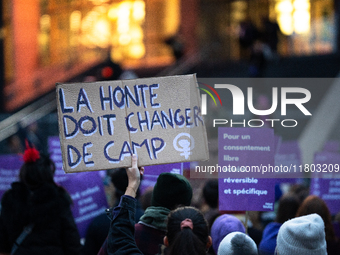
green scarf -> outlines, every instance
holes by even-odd
[[[150,206],[145,210],[144,214],[140,219],[140,221],[144,223],[152,226],[159,230],[166,231],[166,221],[167,217],[170,212],[170,210],[164,207],[154,206]]]

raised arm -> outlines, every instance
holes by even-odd
[[[136,192],[140,184],[140,178],[144,173],[144,167],[138,168],[137,163],[137,156],[133,154],[132,159],[132,167],[126,169],[128,177],[128,186],[125,193],[121,198],[119,205],[112,210],[111,217],[111,223],[108,238],[108,254],[130,255],[135,254],[143,254],[137,247],[134,236],[135,229],[134,228],[135,224],[136,196]]]

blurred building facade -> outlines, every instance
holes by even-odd
[[[175,63],[174,46],[166,42],[171,38],[181,45],[185,58],[205,51],[207,61],[240,60],[244,55],[239,35],[244,35],[243,24],[251,24],[259,31],[265,31],[265,20],[277,25],[278,31],[274,29],[278,36],[276,44],[277,54],[284,57],[328,54],[337,53],[338,31],[336,19],[338,6],[335,0],[182,0],[19,0],[2,0],[2,30],[4,61],[4,81],[1,86],[4,110],[11,112],[49,91],[53,90],[56,82],[64,82],[105,60],[109,57],[112,61],[119,64],[125,69],[156,67],[165,67]]]
[[[2,14],[4,37],[4,44],[3,48],[5,65],[4,70],[4,78],[5,82],[2,86],[6,111],[12,111],[39,96],[53,89],[55,82],[63,82],[80,73],[90,67],[110,57],[112,61],[120,64],[126,68],[146,67],[157,65],[168,65],[173,62],[171,48],[163,41],[178,32],[181,9],[179,0],[161,0],[145,1],[141,0],[131,1],[92,0],[2,0]]]
[[[224,52],[224,56],[233,59],[239,59],[241,56],[239,37],[242,32],[242,23],[248,22],[255,26],[258,30],[263,31],[265,30],[264,20],[268,19],[271,23],[275,23],[279,26],[278,37],[278,53],[282,56],[302,56],[334,53],[337,49],[336,1],[332,0],[254,0],[250,1],[244,0],[229,1],[217,0],[202,0],[200,6],[201,13],[199,22],[201,45],[215,45],[216,49],[216,56],[220,56],[221,52]]]

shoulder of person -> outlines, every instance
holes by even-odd
[[[11,188],[5,192],[1,200],[1,205],[2,207],[13,206],[16,204],[20,204],[26,202],[28,198],[29,194],[29,191],[25,185],[19,182],[15,182],[11,184]]]
[[[64,187],[57,185],[58,191],[58,193],[61,198],[65,204],[65,206],[69,206],[72,205],[73,202],[71,197],[70,195]]]

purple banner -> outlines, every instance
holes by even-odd
[[[340,179],[336,179],[330,171],[334,172],[337,168],[339,171],[340,154],[336,153],[328,152],[319,152],[315,154],[314,161],[314,167],[317,169],[312,173],[312,177],[310,187],[310,194],[316,195],[323,199],[326,203],[328,207],[332,214],[337,214],[340,210]],[[321,171],[326,171],[320,173],[315,171],[318,170],[318,166],[320,166]],[[309,170],[313,170],[312,165],[311,165]],[[339,177],[339,173],[334,176]],[[322,177],[325,179],[318,178],[316,177]],[[329,179],[325,178],[329,175]]]
[[[330,140],[332,141],[328,141],[324,144],[323,151],[332,152],[339,152],[339,141],[335,140]]]
[[[72,211],[80,234],[82,238],[85,237],[86,231],[88,226],[94,218],[100,214],[104,213],[108,205],[104,189],[103,181],[101,176],[102,172],[101,171],[65,174],[63,168],[59,137],[49,137],[48,142],[50,155],[56,165],[55,181],[69,192],[73,201]]]
[[[275,135],[274,136],[274,142],[275,154],[276,154],[278,153],[281,146],[282,141],[282,137]]]
[[[264,179],[265,175],[260,171],[262,166],[274,166],[274,133],[272,129],[266,128],[219,128],[218,132],[219,140],[219,165],[223,170],[223,166],[229,169],[235,169],[239,172],[229,172],[219,171],[219,210],[242,211],[270,211],[274,209],[275,193],[275,179]],[[255,178],[259,176],[262,178]],[[242,167],[244,170],[242,173]]]
[[[0,199],[1,199],[3,195],[7,190],[11,188],[11,183],[12,183],[19,180],[19,170],[23,163],[22,156],[16,155],[2,155],[4,156],[0,156]]]
[[[67,180],[70,175],[66,175],[63,169],[62,152],[61,154],[60,143],[59,137],[55,136],[48,138],[48,146],[51,159],[53,160],[56,166],[56,170],[55,172],[54,179],[56,183],[61,183],[66,180]]]
[[[281,141],[280,145],[276,154],[275,155],[275,166],[286,166],[288,169],[292,166],[296,167],[301,165],[301,153],[299,145],[297,141]],[[294,183],[297,181],[295,178],[303,178],[303,172],[298,171],[295,173],[287,172],[277,173],[277,178],[287,178],[284,182]],[[295,177],[291,179],[292,175]]]
[[[83,172],[74,174],[64,181],[61,184],[69,193],[73,201],[73,205],[72,209],[73,215],[79,231],[81,238],[85,237],[86,231],[88,226],[95,217],[99,215],[104,213],[106,208],[108,208],[107,200],[105,194],[103,185],[102,180],[98,172]]]
[[[218,131],[219,142],[218,147],[218,165],[215,170],[219,173],[219,178],[228,177],[234,177],[238,178],[243,177],[266,178],[276,178],[274,159],[275,152],[274,133],[273,129],[267,128],[219,128]]]
[[[323,151],[324,152],[319,152],[315,153],[314,159],[314,163],[309,165],[305,164],[303,167],[305,173],[311,174],[312,179],[313,178],[340,178],[340,155],[339,153]]]
[[[143,176],[143,179],[140,186],[141,193],[144,193],[145,190],[149,188],[154,186],[157,180],[158,176],[162,173],[166,172],[170,173],[174,173],[183,175],[184,168],[185,169],[190,169],[190,162],[183,162],[181,163],[166,164],[160,165],[146,166],[145,168],[145,172]]]
[[[259,179],[253,178],[227,178],[219,179],[219,210],[236,211],[271,211],[274,209],[275,195],[275,186],[276,180],[271,178],[267,179],[263,178]]]
[[[337,214],[340,210],[340,179],[327,179],[313,178],[312,180],[311,178],[310,190],[310,194],[316,195],[323,199],[327,205],[332,215],[333,214]]]

